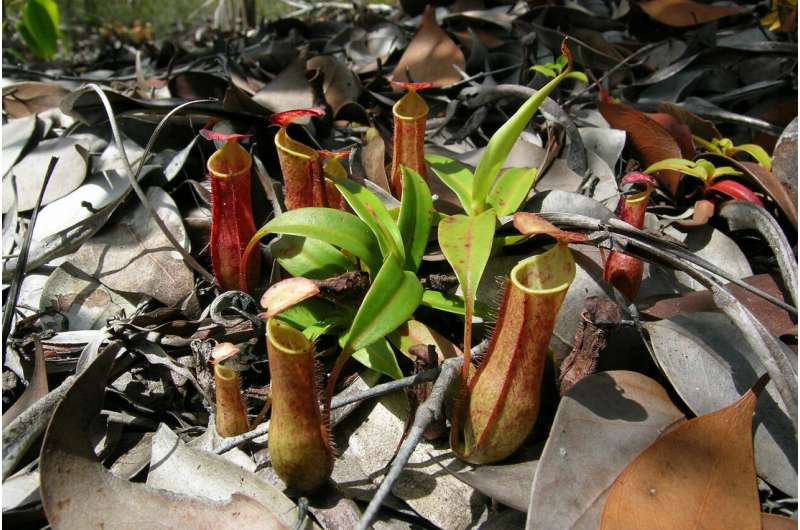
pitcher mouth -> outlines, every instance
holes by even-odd
[[[306,160],[310,160],[319,158],[319,156],[315,150],[308,146],[291,138],[287,133],[286,129],[281,129],[275,137],[275,144],[277,149],[291,156],[297,157]]]
[[[273,346],[283,353],[290,355],[297,355],[308,354],[312,349],[313,345],[300,331],[271,317],[267,324],[267,339]]]
[[[510,276],[511,280],[515,287],[528,294],[537,295],[546,295],[559,293],[568,289],[574,279],[576,271],[575,263],[567,244],[556,243],[553,247],[542,253],[532,256],[521,261],[512,269]]]
[[[410,90],[393,106],[393,113],[396,118],[405,121],[415,121],[427,117],[429,109],[423,98],[414,90]]]
[[[209,159],[207,163],[207,169],[212,176],[218,178],[228,178],[239,175],[249,173],[252,163],[252,159],[249,153],[240,145],[234,141],[229,141],[224,144],[222,148],[216,151]]]

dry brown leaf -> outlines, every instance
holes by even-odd
[[[796,530],[798,527],[798,523],[796,520],[786,517],[769,513],[761,513],[762,530]]]
[[[612,128],[625,130],[628,134],[635,149],[641,157],[641,161],[644,167],[669,158],[682,158],[681,150],[674,138],[664,127],[641,112],[625,105],[598,101],[598,109]],[[672,194],[676,193],[680,179],[680,172],[673,170],[663,170],[655,174],[658,179]]]
[[[61,98],[69,92],[59,84],[43,82],[21,82],[7,85],[3,87],[3,108],[8,114],[10,118],[16,118],[38,113],[60,106]]]
[[[228,502],[218,502],[175,494],[118,478],[105,469],[95,456],[87,436],[93,421],[101,409],[105,387],[115,356],[121,350],[117,344],[103,350],[77,379],[55,411],[44,439],[40,460],[42,503],[50,525],[55,530],[95,528],[112,528],[126,530],[137,530],[145,528],[176,529],[189,528],[215,530],[238,528],[273,530],[286,528],[271,512],[258,502],[247,496],[234,494]]]
[[[682,153],[683,158],[690,159],[694,158],[695,154],[694,144],[690,128],[668,113],[646,113],[647,117],[657,122],[671,134],[680,148]]]
[[[712,529],[729,528],[761,530],[760,502],[757,489],[752,437],[752,418],[758,395],[768,380],[765,375],[736,403],[718,411],[684,422],[657,440],[634,460],[620,475],[612,486],[604,508],[600,530],[649,529]]]
[[[730,6],[708,5],[698,3],[688,0],[653,0],[649,2],[640,4],[641,8],[652,18],[666,25],[674,27],[688,27],[702,24],[741,12],[741,7]]]
[[[433,8],[428,6],[422,17],[419,27],[414,37],[400,59],[391,76],[392,80],[397,81],[429,82],[437,86],[446,86],[462,80],[453,66],[457,66],[463,71],[466,66],[464,54],[437,23],[435,17]]]
[[[35,340],[34,370],[28,385],[23,393],[11,407],[6,410],[2,417],[2,421],[3,425],[7,425],[23,412],[40,399],[48,394],[47,371],[43,349],[40,340]]]

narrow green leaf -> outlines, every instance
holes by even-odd
[[[770,157],[766,151],[761,146],[754,144],[743,144],[741,145],[735,146],[728,149],[728,154],[734,154],[740,152],[745,152],[752,156],[760,165],[770,171],[772,162]]]
[[[384,338],[366,347],[354,352],[352,356],[363,365],[369,368],[389,376],[394,379],[398,379],[403,377],[402,371],[400,370],[395,353],[390,343]]]
[[[405,252],[402,239],[397,226],[381,200],[361,184],[351,179],[333,177],[329,176],[350,206],[358,216],[373,232],[377,240],[384,258],[393,253],[405,260]]]
[[[303,277],[311,279],[323,279],[355,269],[354,264],[331,244],[315,239],[291,235],[287,234],[271,242],[269,246],[270,253],[289,274],[296,277]]]
[[[725,176],[741,176],[743,173],[729,166],[723,166],[718,168],[715,168],[711,176],[708,181],[709,183],[720,177]]]
[[[349,252],[362,260],[373,274],[380,269],[382,260],[376,239],[369,227],[355,215],[338,210],[327,208],[302,208],[288,211],[276,217],[257,231],[246,248],[244,258],[246,259],[261,239],[270,233],[283,234],[307,237],[322,241],[343,249]]]
[[[467,167],[456,161],[441,155],[429,154],[425,154],[425,160],[438,178],[456,194],[464,209],[468,213],[472,211],[472,191],[473,174]]]
[[[649,174],[666,169],[679,171],[686,174],[697,177],[705,182],[709,176],[703,167],[699,167],[694,162],[684,159],[665,159],[649,166],[643,173]]]
[[[539,90],[524,103],[510,119],[493,134],[487,145],[486,150],[475,171],[471,196],[473,203],[473,208],[476,213],[482,212],[486,207],[487,195],[510,152],[514,144],[527,124],[539,108],[543,102],[565,77],[569,70],[565,70]]]
[[[465,312],[465,306],[464,299],[456,294],[444,293],[437,291],[429,290],[425,290],[422,297],[421,304],[428,307],[442,311],[464,316]],[[474,304],[474,314],[485,320],[489,319],[491,311],[489,306],[475,299]]]
[[[545,76],[550,78],[554,77],[558,74],[555,70],[544,65],[535,65],[530,68],[531,71],[535,71],[540,73]]]
[[[28,0],[23,10],[23,23],[27,28],[33,38],[37,43],[43,58],[50,58],[54,56],[57,50],[58,30],[58,8],[53,0]]]
[[[396,256],[390,255],[376,276],[357,312],[349,331],[340,341],[344,354],[361,349],[375,342],[409,319],[418,306],[422,296],[422,286],[414,273],[403,270],[399,260]]]
[[[588,85],[589,81],[589,80],[587,76],[584,72],[569,72],[571,73],[567,74],[566,78],[572,78],[580,81]]]
[[[560,72],[568,63],[568,59],[562,54],[556,59],[556,63],[555,64],[559,70]]]
[[[22,20],[19,20],[16,25],[16,29],[30,51],[38,57],[43,58],[45,57],[45,53]]]
[[[527,197],[528,193],[535,182],[538,170],[537,168],[511,168],[500,175],[490,192],[487,198],[487,202],[491,208],[495,210],[498,217],[509,215],[515,212],[523,203]]]
[[[425,181],[417,172],[402,165],[403,189],[402,199],[398,221],[399,231],[406,246],[405,269],[411,271],[416,271],[419,267],[426,248],[431,227],[434,212],[431,192]]]

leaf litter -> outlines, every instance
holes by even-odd
[[[185,30],[152,34],[121,24],[101,33],[80,19],[62,26],[71,43],[52,64],[34,60],[12,29],[5,33],[3,103],[3,305],[13,311],[3,346],[3,513],[5,522],[62,528],[105,527],[325,528],[543,528],[744,527],[782,528],[797,522],[797,314],[796,305],[797,143],[796,7],[790,2],[708,4],[681,0],[500,5],[461,1],[433,8],[412,0],[358,7],[282,0],[296,12],[267,22],[217,11],[211,24],[195,17]],[[572,246],[576,275],[555,321],[542,379],[540,414],[530,435],[508,459],[479,466],[460,461],[446,440],[452,410],[469,397],[457,381],[472,378],[501,322],[502,282],[520,261],[545,250],[548,236],[522,237],[509,219],[517,210],[541,215],[561,229],[585,232],[584,244]],[[267,315],[299,330],[315,346],[318,384],[351,403],[333,410],[334,472],[319,490],[310,494],[287,488],[273,467],[268,443],[271,402],[264,319]],[[260,282],[253,292],[221,292],[211,260],[219,245],[210,216],[216,200],[205,163],[224,143],[197,140],[201,130],[237,135],[255,164],[248,205],[258,228],[271,221],[274,233],[253,247],[261,256]],[[272,114],[311,108],[314,116],[287,125],[286,137],[317,155],[319,185],[339,193],[344,211],[317,218],[337,221],[315,225],[309,213],[288,212]],[[398,92],[390,82],[426,83],[419,96],[430,111],[421,141],[426,162],[399,188],[393,165]],[[217,342],[234,343],[240,353],[223,361],[238,377],[251,431],[231,440],[216,433],[212,350]],[[564,79],[517,136],[489,143],[524,103],[566,66],[561,41],[571,50],[574,78]],[[621,222],[624,199],[637,193],[621,177],[662,163],[641,231]],[[645,260],[641,290],[629,302],[602,278],[611,250]],[[593,304],[620,308],[613,322],[585,320]],[[59,158],[33,224],[31,220],[51,157]],[[767,372],[782,375],[755,394],[750,389]],[[29,231],[33,238],[27,257],[19,252]],[[718,174],[701,182],[698,166]],[[751,156],[755,144],[768,158]],[[173,114],[179,104],[201,99]]]

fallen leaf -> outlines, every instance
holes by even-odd
[[[139,204],[136,208],[85,243],[68,261],[71,265],[112,290],[149,296],[168,306],[177,304],[191,293],[194,285],[193,274],[143,205]],[[159,187],[150,187],[146,192],[150,204],[178,242],[188,251],[189,241],[180,215],[172,198]]]
[[[219,502],[169,493],[118,478],[109,472],[97,461],[87,437],[92,423],[102,407],[105,386],[119,347],[106,347],[76,380],[54,412],[44,438],[40,461],[42,503],[51,527],[55,530],[85,528],[116,528],[126,530],[149,528],[179,529],[188,528],[208,529],[247,528],[271,530],[289,527],[280,523],[275,515],[258,502],[247,496],[234,494],[228,502]]]
[[[797,204],[798,174],[798,144],[797,117],[786,128],[779,138],[773,151],[772,168],[773,173],[788,191],[793,203]]]
[[[2,424],[7,425],[37,401],[48,394],[47,369],[43,349],[40,341],[35,341],[34,370],[29,383],[25,390],[13,405],[4,412],[2,416]]]
[[[3,98],[3,108],[11,118],[17,118],[39,113],[58,106],[62,98],[69,92],[64,88],[56,83],[36,82],[21,82],[5,85],[2,90]]]
[[[740,12],[742,8],[737,6],[706,5],[688,0],[652,0],[638,5],[651,17],[666,25],[674,27],[688,27],[708,23]]]
[[[466,66],[465,57],[459,48],[437,24],[433,8],[429,6],[422,16],[417,32],[401,57],[391,76],[393,81],[420,82],[430,82],[437,86],[446,86],[462,80],[460,76],[453,66],[464,70]]]
[[[689,159],[693,159],[695,155],[694,143],[692,137],[689,127],[671,115],[664,113],[647,113],[646,116],[660,124],[666,130],[671,134],[681,150],[682,158]]]
[[[5,175],[8,171],[17,161],[25,148],[27,147],[35,133],[37,121],[36,116],[29,116],[24,118],[10,120],[2,126],[2,172],[0,174]]]
[[[346,64],[333,56],[316,56],[307,61],[306,66],[307,70],[319,69],[324,76],[323,89],[325,100],[331,107],[334,114],[346,103],[357,100],[362,91],[359,79],[354,75]]]
[[[687,293],[680,296],[661,299],[652,303],[646,300],[639,300],[640,310],[643,314],[656,319],[669,319],[677,315],[701,312],[711,312],[719,310],[707,289],[695,292]],[[736,285],[730,283],[725,286],[774,336],[780,337],[791,332],[796,325],[792,317],[787,311]],[[789,303],[783,292],[770,274],[760,274],[753,276],[742,278],[743,281],[785,302]]]
[[[83,330],[100,329],[106,325],[107,320],[111,319],[121,312],[131,316],[135,310],[135,305],[119,293],[114,292],[68,264],[64,264],[55,269],[50,275],[42,290],[41,298],[38,305],[41,311],[56,310],[67,318],[71,330]]]
[[[86,153],[77,140],[70,137],[61,137],[41,141],[35,148],[13,167],[11,171],[15,175],[18,199],[17,209],[21,212],[32,210],[36,204],[52,156],[58,157],[58,161],[42,200],[42,207],[68,194],[80,186],[86,177],[88,165]],[[13,195],[10,176],[6,176],[3,181],[3,208],[4,214],[10,208]]]
[[[638,373],[626,371],[612,371],[593,374],[574,385],[561,400],[543,452],[536,470],[528,508],[526,530],[564,528],[593,530],[597,528],[608,489],[618,475],[633,458],[654,441],[667,429],[683,418],[682,413],[673,405],[664,389],[653,380]]]
[[[752,415],[760,392],[768,380],[762,376],[752,389],[730,406],[709,414],[684,422],[657,440],[634,460],[620,475],[609,490],[600,525],[601,530],[614,530],[650,528],[731,528],[761,530],[760,506],[753,459],[752,428]]]
[[[165,424],[161,424],[152,439],[150,468],[146,482],[148,486],[177,494],[217,501],[224,501],[234,494],[244,495],[255,500],[274,513],[286,527],[293,527],[298,519],[298,507],[276,487],[260,478],[252,472],[222,457],[209,452],[187,446]],[[306,518],[306,523],[296,528],[310,530],[319,527]]]
[[[700,312],[674,316],[668,320],[645,323],[657,362],[678,394],[696,415],[708,414],[737,399],[743,390],[750,387],[765,370],[762,363],[751,349],[746,346],[746,337],[724,314]],[[753,422],[756,470],[760,476],[789,495],[797,495],[797,438],[787,413],[781,406],[782,402],[772,384],[759,397]]]
[[[612,128],[625,130],[634,148],[640,156],[642,165],[646,167],[662,160],[672,158],[681,158],[681,150],[677,143],[672,136],[664,127],[641,112],[625,105],[598,101],[597,105],[602,115],[608,122]],[[680,177],[680,173],[674,170],[662,170],[656,174],[660,182],[674,195],[677,190]]]
[[[287,67],[255,94],[252,99],[263,107],[275,113],[298,109],[307,109],[313,107],[314,101],[312,91],[305,74],[306,63],[304,59],[298,57]]]
[[[797,520],[775,514],[767,513],[761,513],[762,530],[796,530],[798,526]]]
[[[367,178],[388,193],[391,192],[389,185],[385,164],[386,152],[385,142],[375,129],[371,130],[375,132],[360,152],[361,156],[361,161]],[[369,131],[366,138],[370,137]]]

